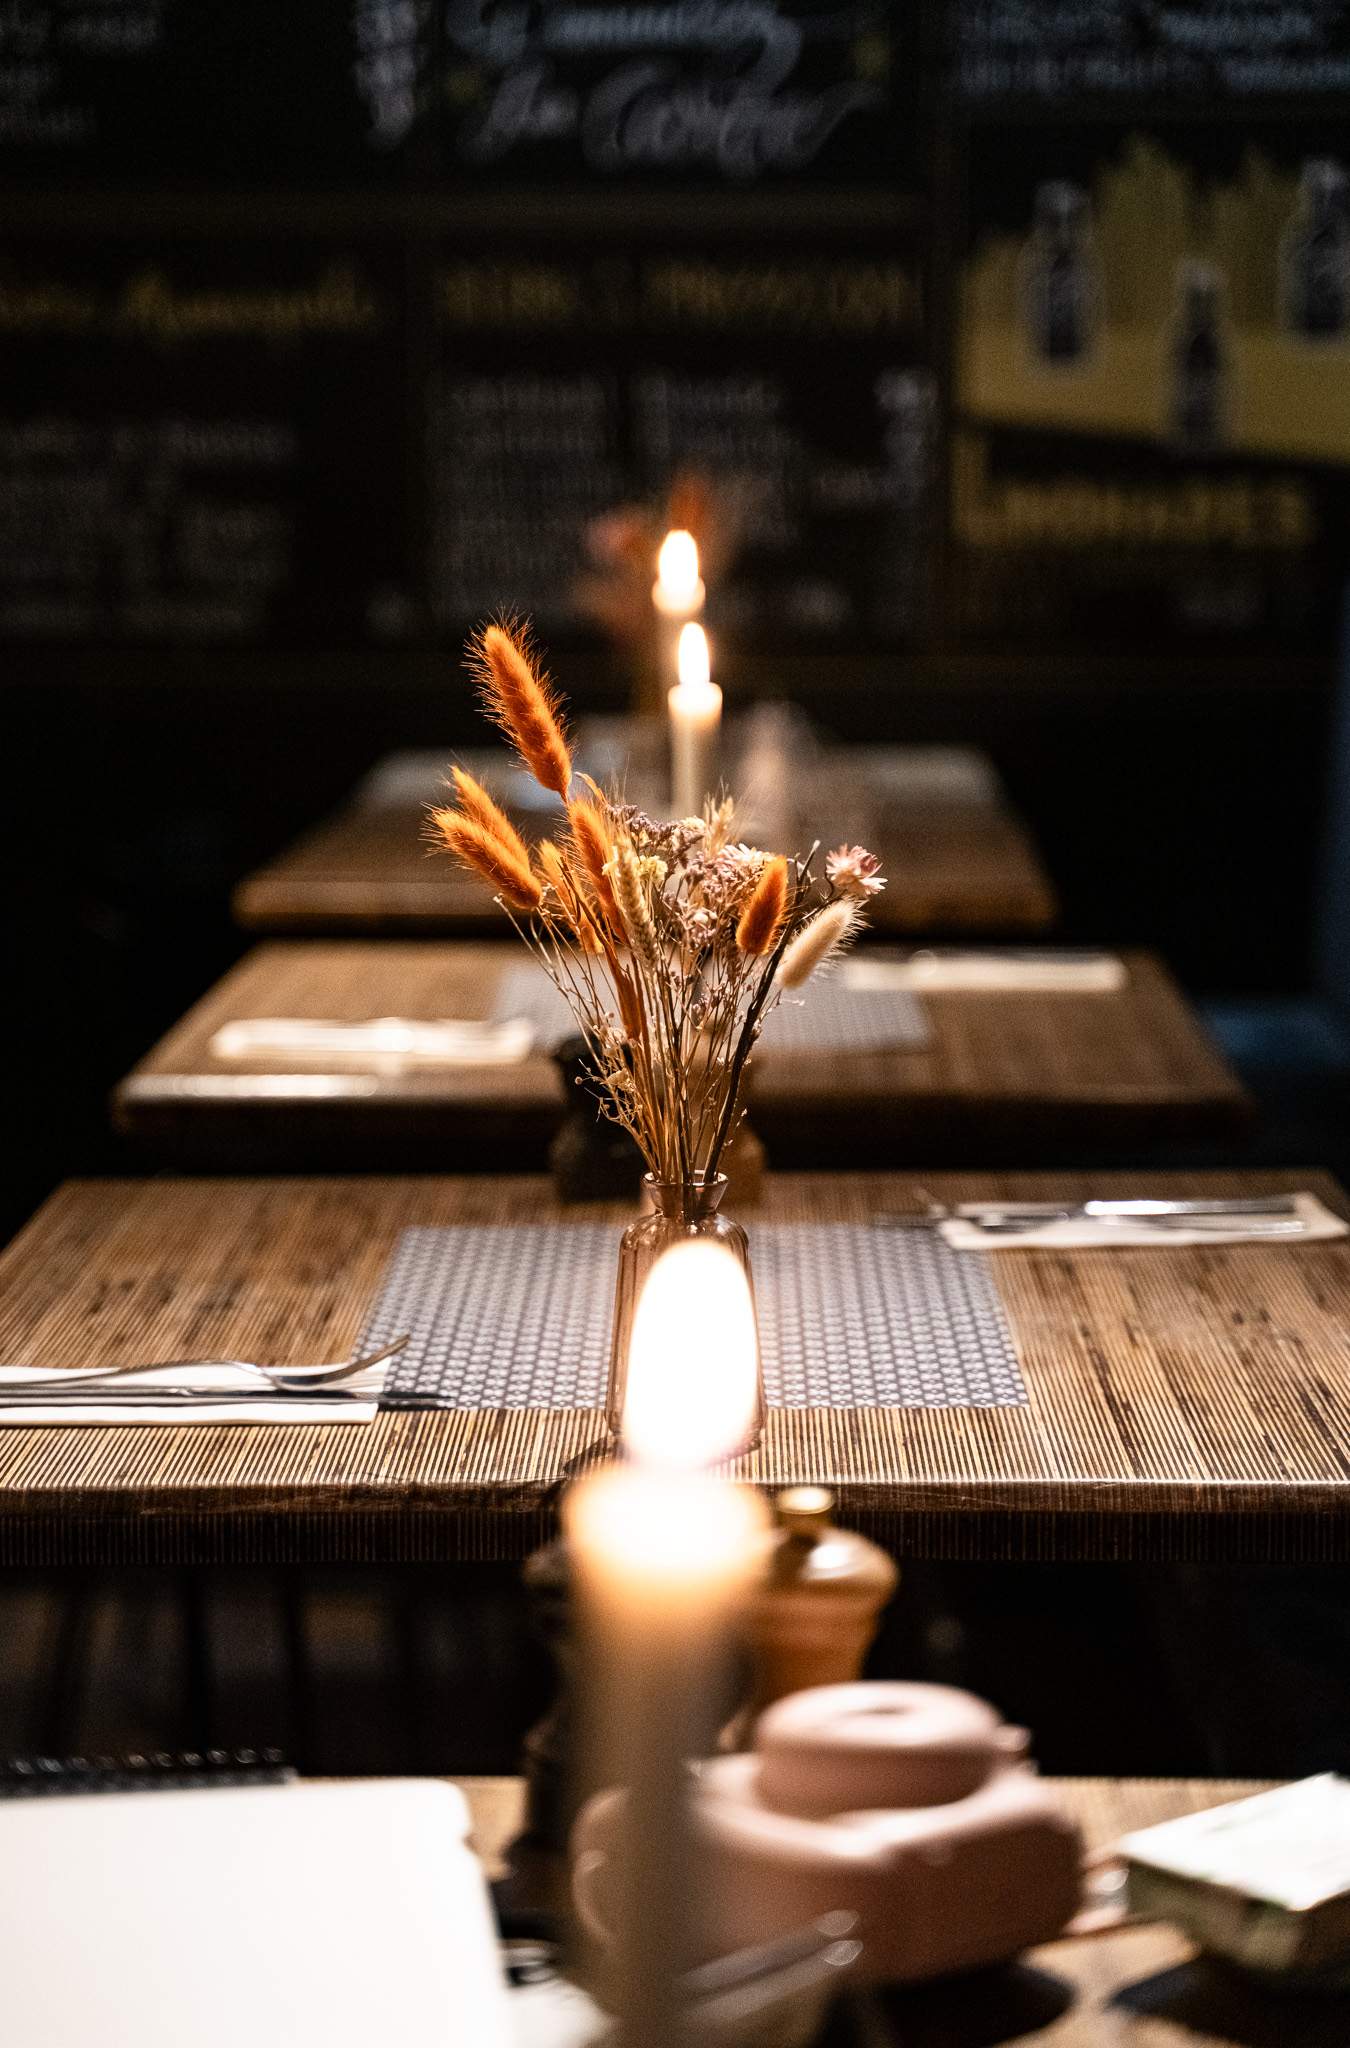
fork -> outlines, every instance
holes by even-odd
[[[0,1405],[8,1395],[52,1390],[82,1392],[86,1387],[100,1393],[119,1383],[152,1372],[175,1370],[188,1371],[207,1366],[231,1366],[255,1372],[281,1392],[295,1393],[335,1386],[400,1354],[411,1339],[407,1332],[384,1347],[336,1365],[280,1370],[242,1359],[206,1358],[180,1359],[91,1371],[76,1369],[61,1374],[6,1382],[0,1378]],[[209,1398],[231,1390],[194,1387],[184,1391]],[[168,1382],[155,1384],[154,1393],[171,1394],[181,1391]]]

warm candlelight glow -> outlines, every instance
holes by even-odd
[[[676,1243],[652,1268],[634,1316],[623,1433],[630,1461],[595,1473],[570,1490],[563,1507],[564,1526],[575,1573],[577,1612],[588,1656],[593,1783],[624,1786],[625,1797],[615,1849],[612,1969],[621,2048],[676,2048],[687,2039],[678,1986],[696,1951],[697,1916],[691,1904],[695,1864],[687,1812],[688,1759],[712,1748],[736,1624],[763,1566],[770,1533],[767,1509],[758,1495],[700,1469],[738,1450],[749,1432],[757,1391],[757,1339],[747,1278],[738,1260],[720,1244],[692,1238]]]
[[[709,1636],[715,1631],[720,1606],[743,1595],[757,1568],[768,1525],[767,1512],[757,1493],[702,1475],[617,1469],[602,1474],[570,1493],[565,1516],[569,1542],[574,1545],[591,1595],[632,1611],[631,1624],[640,1611],[651,1624],[677,1610],[705,1618]]]
[[[659,610],[669,615],[687,615],[701,609],[705,596],[705,587],[700,577],[697,545],[691,533],[677,529],[668,534],[658,553],[658,577],[653,589],[653,601]]]
[[[622,1435],[629,1454],[647,1466],[670,1472],[692,1472],[736,1453],[749,1436],[756,1408],[758,1352],[754,1309],[744,1270],[728,1249],[706,1240],[693,1239],[670,1248],[655,1264],[639,1301],[634,1319]]]
[[[680,634],[677,652],[677,665],[680,685],[691,691],[701,686],[705,689],[710,686],[710,658],[706,635],[699,625],[692,623],[685,625]]]

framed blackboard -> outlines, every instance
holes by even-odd
[[[52,180],[137,185],[398,182],[431,156],[432,6],[425,0],[167,0],[26,0],[0,14],[0,178],[9,184]]]
[[[914,644],[926,629],[927,562],[936,456],[936,396],[929,361],[921,214],[900,209],[884,233],[763,233],[752,243],[691,233],[489,248],[467,241],[439,245],[433,285],[437,346],[433,385],[431,583],[435,620],[453,638],[486,612],[505,606],[526,610],[551,637],[584,629],[588,526],[627,503],[658,505],[681,474],[708,479],[735,534],[734,558],[710,596],[709,623],[725,638],[762,645]]]
[[[921,11],[872,0],[627,0],[620,6],[565,0],[528,8],[509,0],[447,0],[436,62],[443,176],[632,183],[680,181],[743,187],[765,179],[813,182],[917,177],[922,159]]]
[[[1326,644],[1333,627],[1350,501],[1350,234],[1339,133],[1328,124],[1248,121],[1220,124],[982,126],[969,148],[969,232],[959,280],[950,464],[951,600],[957,632],[989,641],[1024,640],[1206,650]]]
[[[1265,99],[1334,100],[1350,91],[1350,4],[1345,0],[1173,0],[1163,7],[1122,0],[955,0],[955,78],[958,94],[971,105],[1023,104],[1058,109],[1133,101],[1143,104],[1204,108],[1216,100],[1241,103]]]
[[[490,608],[528,610],[551,639],[594,646],[600,631],[582,599],[598,519],[634,503],[657,519],[673,479],[697,471],[733,507],[736,544],[709,611],[725,643],[766,652],[1021,661],[1030,651],[1114,648],[1147,659],[1313,656],[1328,648],[1347,561],[1350,389],[1350,0],[1174,0],[604,0],[38,0],[0,14],[0,645],[440,652]]]
[[[239,646],[342,646],[378,640],[405,599],[402,277],[388,250],[352,240],[100,237],[9,238],[0,249],[0,631],[9,643]]]

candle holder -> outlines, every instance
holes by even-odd
[[[721,1172],[706,1182],[701,1175],[687,1182],[660,1182],[648,1173],[642,1184],[652,1211],[624,1232],[620,1246],[605,1418],[613,1436],[620,1435],[627,1391],[629,1360],[637,1304],[653,1267],[663,1254],[682,1241],[699,1238],[720,1245],[734,1256],[745,1274],[753,1305],[753,1282],[747,1236],[743,1226],[719,1212],[729,1181]],[[742,1450],[752,1449],[759,1441],[764,1415],[762,1368],[756,1337],[756,1382],[754,1406]]]

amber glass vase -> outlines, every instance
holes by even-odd
[[[735,1256],[745,1273],[753,1305],[754,1293],[747,1236],[741,1225],[718,1212],[729,1182],[723,1173],[705,1183],[701,1177],[688,1182],[659,1182],[648,1173],[642,1185],[652,1211],[625,1231],[620,1246],[606,1410],[607,1425],[616,1437],[620,1434],[626,1395],[630,1346],[637,1303],[657,1258],[674,1245],[688,1238],[704,1238],[722,1245]],[[761,1367],[757,1348],[755,1409],[743,1448],[750,1449],[758,1442],[763,1422],[764,1405]]]

